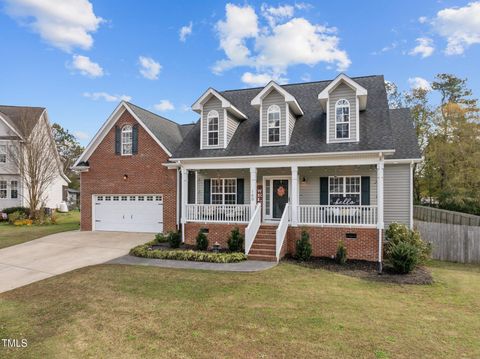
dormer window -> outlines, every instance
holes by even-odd
[[[132,126],[130,125],[126,125],[122,128],[121,141],[121,154],[124,155],[132,155],[133,132]]]
[[[280,119],[281,111],[279,106],[275,105],[271,105],[268,109],[267,111],[268,123],[268,142],[271,143],[280,142]]]
[[[212,110],[208,113],[207,118],[207,131],[208,145],[211,146],[217,146],[219,143],[219,115],[217,111],[216,110]]]
[[[344,99],[341,99],[336,102],[335,109],[336,118],[335,116],[336,127],[336,139],[348,139],[350,136],[350,104],[348,100]]]

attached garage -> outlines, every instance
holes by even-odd
[[[135,195],[127,194],[121,195],[117,194],[109,195],[102,195],[98,194],[93,196],[92,216],[93,220],[93,230],[102,231],[146,232],[159,233],[163,232],[163,194],[157,194]]]

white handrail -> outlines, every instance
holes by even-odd
[[[297,223],[304,225],[313,225],[317,224],[322,225],[337,225],[360,226],[375,226],[377,223],[377,206],[364,205],[362,206],[351,206],[345,205],[341,206],[337,205],[299,205],[297,212]]]
[[[250,204],[236,204],[232,205],[214,204],[186,204],[186,220],[189,222],[198,222],[209,223],[213,222],[226,223],[248,223],[250,220]]]
[[[260,228],[261,222],[261,207],[260,203],[257,203],[255,210],[252,216],[248,225],[245,230],[245,254],[248,255],[259,228]]]
[[[280,255],[280,254],[286,235],[288,229],[290,213],[289,203],[286,204],[286,205],[278,226],[276,230],[276,257],[278,263]]]

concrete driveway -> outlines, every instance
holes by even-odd
[[[153,239],[154,234],[138,233],[110,232],[87,232],[74,231],[55,234],[0,250],[0,293],[34,282],[79,268],[103,263],[127,254],[132,247],[146,242]]]

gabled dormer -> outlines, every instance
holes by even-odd
[[[247,116],[237,109],[234,105],[218,92],[211,87],[192,105],[192,110],[201,115],[201,130],[200,149],[221,149],[227,147],[240,122],[247,119]]]
[[[289,93],[279,85],[272,81],[266,85],[258,95],[251,101],[251,105],[259,109],[260,115],[260,127],[259,140],[260,146],[274,146],[289,145],[291,137],[296,120],[296,117],[304,114],[302,109],[294,96]]]
[[[321,105],[326,114],[326,143],[358,142],[360,139],[360,111],[366,110],[367,98],[367,91],[366,89],[344,74],[340,74],[337,78],[332,81],[318,96]]]

